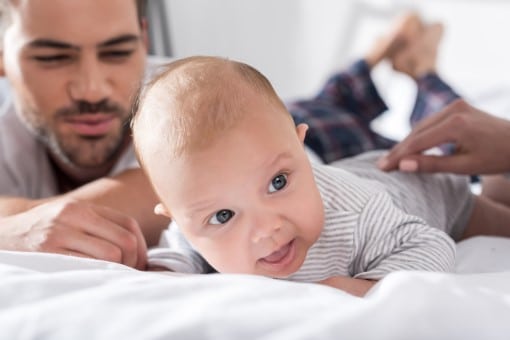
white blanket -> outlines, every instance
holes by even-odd
[[[137,271],[117,264],[50,254],[0,252],[0,339],[227,339],[464,339],[510,339],[510,239],[479,237],[459,243],[457,274],[448,274],[417,272],[395,272],[379,282],[365,298],[357,298],[335,289],[321,285],[303,284],[246,275],[180,275]]]

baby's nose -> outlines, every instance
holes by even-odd
[[[268,238],[272,238],[274,234],[278,232],[281,228],[281,223],[275,220],[271,222],[267,221],[266,223],[259,225],[255,226],[254,229],[252,240],[255,243],[257,243],[264,239]]]

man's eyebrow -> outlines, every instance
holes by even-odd
[[[28,47],[39,48],[45,48],[66,49],[72,49],[79,50],[79,47],[68,43],[56,40],[48,39],[36,39],[27,44]]]
[[[69,43],[57,40],[51,39],[42,38],[40,39],[36,39],[28,43],[27,46],[33,48],[46,48],[63,49],[67,49],[80,50],[79,46]],[[100,48],[113,46],[125,43],[135,42],[139,40],[140,36],[132,34],[126,34],[116,37],[112,38],[98,44],[97,46]]]
[[[124,43],[137,42],[140,38],[140,36],[132,34],[126,34],[108,40],[98,44],[98,47],[109,47]]]

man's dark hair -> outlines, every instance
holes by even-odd
[[[146,15],[147,0],[134,0],[136,1],[137,11],[140,24],[142,22]]]

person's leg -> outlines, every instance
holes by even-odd
[[[415,40],[417,36],[421,35],[424,27],[420,17],[415,13],[411,12],[401,16],[394,22],[392,28],[383,36],[378,39],[365,56],[364,58],[371,69],[384,59],[389,58],[393,59],[396,54],[405,49],[411,42]]]
[[[309,128],[305,142],[326,164],[342,158],[352,156],[369,150],[390,148],[395,142],[377,134],[370,129],[370,122],[388,109],[379,94],[372,80],[370,73],[371,69],[381,61],[390,57],[400,48],[403,43],[408,41],[422,24],[414,13],[401,18],[393,29],[391,33],[379,40],[363,59],[356,62],[344,71],[332,76],[316,97],[309,100],[296,101],[288,105],[289,110],[297,124],[304,123],[308,124]]]
[[[371,121],[387,109],[378,93],[370,73],[372,69],[385,59],[393,59],[395,55],[404,49],[422,33],[423,26],[419,17],[415,13],[410,13],[402,16],[397,19],[393,26],[387,34],[378,39],[368,52],[359,60],[355,62],[345,70],[336,74],[329,78],[325,85],[314,100],[329,102],[334,104],[342,108],[359,116],[367,122]]]
[[[439,111],[456,99],[460,98],[460,95],[447,84],[435,73],[428,73],[416,79],[417,87],[417,93],[414,106],[410,118],[410,123],[412,127],[425,118]]]
[[[437,60],[440,42],[443,35],[443,26],[438,23],[424,26],[420,35],[407,46],[397,53],[392,59],[393,68],[398,71],[407,74],[416,81],[417,87],[417,94],[414,107],[410,117],[411,126],[440,110],[451,102],[460,97],[437,73]]]
[[[344,71],[332,77],[321,91],[318,96],[309,100],[302,100],[289,103],[287,106],[296,124],[306,123],[309,127],[304,143],[310,148],[326,163],[358,154],[362,152],[379,148],[389,148],[393,146],[394,142],[376,134],[370,129],[370,121],[388,109],[387,108],[372,82],[370,76],[370,71],[365,61],[360,60]]]
[[[393,68],[398,71],[406,74],[415,80],[417,87],[417,92],[414,105],[410,117],[410,125],[413,127],[422,120],[436,113],[461,96],[437,74],[437,59],[439,46],[443,33],[443,28],[442,24],[437,23],[424,26],[421,35],[414,41],[394,56],[392,60]],[[454,152],[454,144],[444,144],[439,147],[445,155]]]

